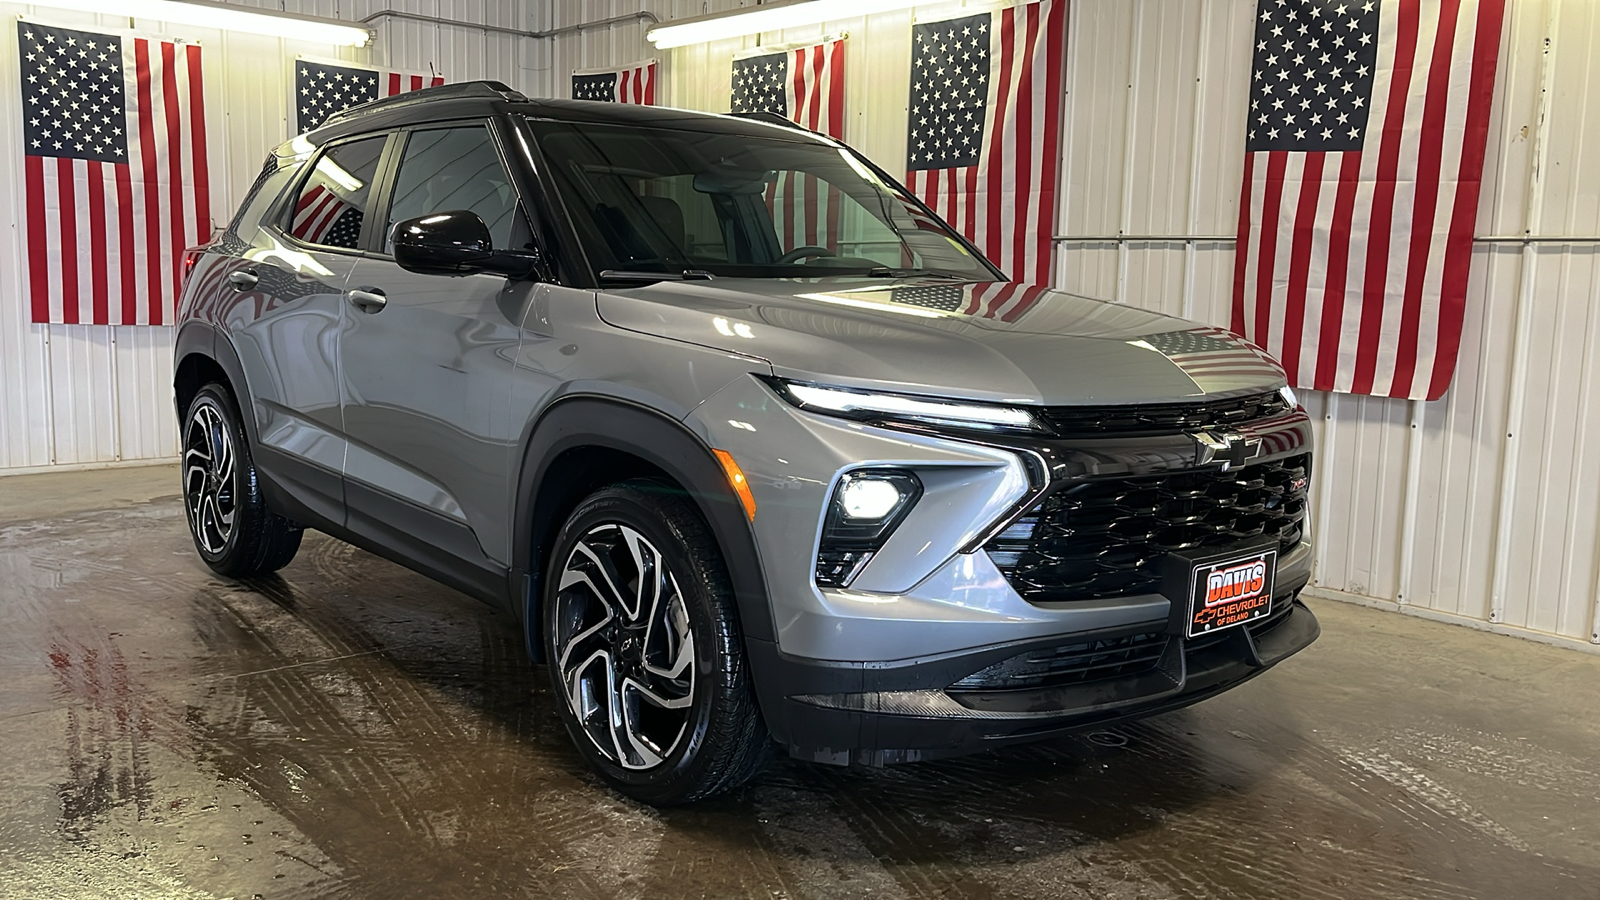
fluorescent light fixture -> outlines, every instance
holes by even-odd
[[[647,32],[647,37],[656,47],[665,49],[758,33],[812,25],[832,20],[847,19],[912,7],[920,0],[791,0],[783,3],[771,3],[737,12],[692,18],[658,26]]]
[[[38,6],[160,21],[212,29],[243,31],[269,36],[343,46],[365,46],[372,34],[366,27],[341,20],[284,13],[273,10],[248,8],[236,4],[197,0],[34,0]]]

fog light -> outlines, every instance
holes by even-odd
[[[830,501],[817,558],[816,577],[819,584],[834,587],[846,586],[882,546],[923,492],[920,481],[913,472],[891,469],[868,469],[847,473],[841,479]]]
[[[850,478],[842,485],[840,491],[841,505],[845,516],[850,519],[875,521],[885,518],[898,506],[902,498],[901,490],[891,481],[868,475]]]

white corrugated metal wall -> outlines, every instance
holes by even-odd
[[[1304,398],[1321,431],[1314,532],[1320,555],[1315,586],[1323,593],[1579,645],[1600,642],[1600,481],[1586,476],[1585,463],[1600,454],[1600,243],[1600,60],[1600,6],[1586,0],[1513,0],[1507,19],[1477,235],[1517,239],[1479,242],[1475,251],[1460,368],[1446,399],[1430,403],[1318,394]],[[1070,10],[1066,161],[1057,270],[1061,287],[1225,325],[1230,297],[1254,0],[1076,0]],[[847,140],[893,169],[903,157],[911,13],[902,11],[761,37],[770,45],[847,31]],[[731,55],[759,42],[746,38],[664,52],[664,103],[710,110],[727,110]],[[651,56],[639,24],[556,40],[541,93],[564,95],[570,70]],[[629,12],[640,7],[619,0],[565,5],[539,27]],[[644,3],[663,20],[756,5],[747,1]],[[1551,240],[1523,244],[1524,234]]]
[[[4,191],[12,225],[0,241],[0,472],[68,465],[97,465],[175,456],[176,428],[170,404],[171,327],[43,326],[29,323],[22,241],[21,158],[13,149],[3,155]],[[479,29],[388,18],[375,22],[376,40],[369,48],[346,48],[117,17],[80,14],[40,7],[0,3],[0,13],[12,22],[17,14],[63,26],[138,31],[200,41],[203,49],[207,118],[215,149],[211,158],[213,219],[225,223],[270,148],[288,137],[290,62],[298,55],[340,58],[426,71],[433,65],[453,80],[489,77],[512,83],[524,82],[538,52],[538,42]],[[529,6],[482,0],[257,0],[249,5],[355,20],[386,8],[463,21],[526,29]],[[0,147],[20,148],[19,73],[11,32],[0,36],[0,118]]]

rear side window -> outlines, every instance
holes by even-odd
[[[277,159],[269,159],[238,211],[229,228],[230,232],[242,240],[249,242],[254,238],[256,229],[262,224],[262,219],[301,169],[302,160],[292,160],[276,166]]]
[[[476,213],[488,226],[495,249],[511,249],[518,198],[486,126],[474,126],[414,131],[409,138],[395,182],[394,196],[385,233],[386,250],[392,248],[393,225],[407,219],[439,212],[464,210]]]
[[[372,186],[387,138],[386,134],[332,146],[319,157],[287,214],[286,230],[294,237],[307,243],[340,249],[358,249],[363,224],[368,210]]]

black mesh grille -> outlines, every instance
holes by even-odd
[[[1158,632],[1061,646],[1021,654],[990,666],[951,685],[950,691],[1012,690],[1070,685],[1139,674],[1154,668],[1167,644],[1167,636]]]
[[[1281,393],[1274,391],[1250,396],[1205,402],[1123,406],[1048,407],[1042,411],[1043,417],[1057,434],[1068,437],[1101,434],[1169,433],[1189,429],[1222,428],[1290,412],[1291,407]]]
[[[1162,559],[1167,552],[1219,549],[1254,538],[1276,538],[1282,551],[1293,549],[1302,539],[1310,462],[1309,454],[1224,472],[1210,471],[1083,482],[1051,493],[1032,511],[988,543],[985,548],[1016,590],[1030,600],[1059,601],[1156,592],[1160,587]]]

